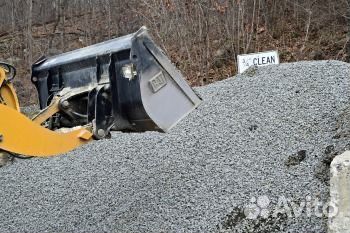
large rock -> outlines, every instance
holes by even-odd
[[[0,167],[4,166],[10,161],[10,157],[8,153],[4,152],[3,153],[0,149]]]
[[[350,151],[346,151],[346,152],[338,156],[332,161],[331,166],[330,192],[332,206],[336,207],[332,210],[329,220],[329,233],[350,233]]]

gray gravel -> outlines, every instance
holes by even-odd
[[[112,139],[94,142],[66,155],[50,159],[16,160],[13,164],[0,168],[0,232],[319,232],[326,232],[326,217],[307,217],[305,211],[298,217],[284,215],[260,217],[250,220],[243,211],[253,197],[267,196],[271,202],[267,209],[272,210],[282,195],[294,202],[301,203],[308,195],[313,200],[317,198],[324,202],[328,200],[327,167],[333,156],[345,150],[348,146],[350,130],[344,119],[349,119],[350,87],[350,65],[335,61],[323,61],[286,64],[250,70],[242,75],[197,89],[204,100],[202,105],[168,134],[154,133],[136,134],[114,133]]]

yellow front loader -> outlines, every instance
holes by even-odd
[[[14,67],[5,63],[0,63],[0,155],[8,154],[32,157],[47,157],[65,153],[95,139],[102,139],[110,136],[110,131],[115,130],[126,132],[133,132],[154,131],[167,132],[183,118],[199,105],[201,100],[184,80],[182,75],[172,64],[160,48],[156,46],[148,34],[147,28],[143,27],[135,33],[98,44],[52,57],[39,59],[32,67],[32,75],[31,79],[38,92],[39,102],[41,110],[39,114],[30,119],[21,113],[17,97],[12,82],[15,77],[16,71]]]

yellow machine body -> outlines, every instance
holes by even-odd
[[[2,104],[7,106],[19,112],[20,110],[18,99],[12,83],[8,82],[6,75],[6,72],[8,72],[4,69],[6,68],[0,67],[0,104]]]
[[[7,71],[2,67],[0,67],[0,153],[9,152],[28,156],[43,157],[47,157],[65,153],[78,147],[86,143],[92,139],[92,134],[86,127],[79,127],[65,132],[48,130],[40,124],[47,119],[48,113],[53,114],[57,112],[57,105],[50,106],[32,120],[20,113],[18,99],[13,86],[7,79],[6,74]]]
[[[2,135],[2,140],[0,143],[0,148],[3,150],[24,155],[44,157],[57,155],[60,154],[65,153],[86,143],[91,139],[92,133],[83,127],[64,133],[52,131],[43,127],[32,121],[25,116],[10,108],[4,105],[0,104],[0,131]]]

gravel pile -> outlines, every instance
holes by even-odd
[[[112,139],[94,142],[66,155],[49,159],[37,159],[17,161],[0,169],[0,232],[318,232],[326,232],[327,217],[314,215],[314,207],[311,214],[304,208],[299,216],[292,206],[305,204],[312,207],[315,200],[326,202],[328,198],[328,166],[333,157],[348,147],[350,131],[350,68],[348,64],[335,61],[293,63],[248,70],[244,75],[196,89],[204,100],[203,104],[168,134],[154,133],[132,134],[114,133]],[[277,208],[287,211],[275,214]],[[292,209],[290,214],[287,207]]]

